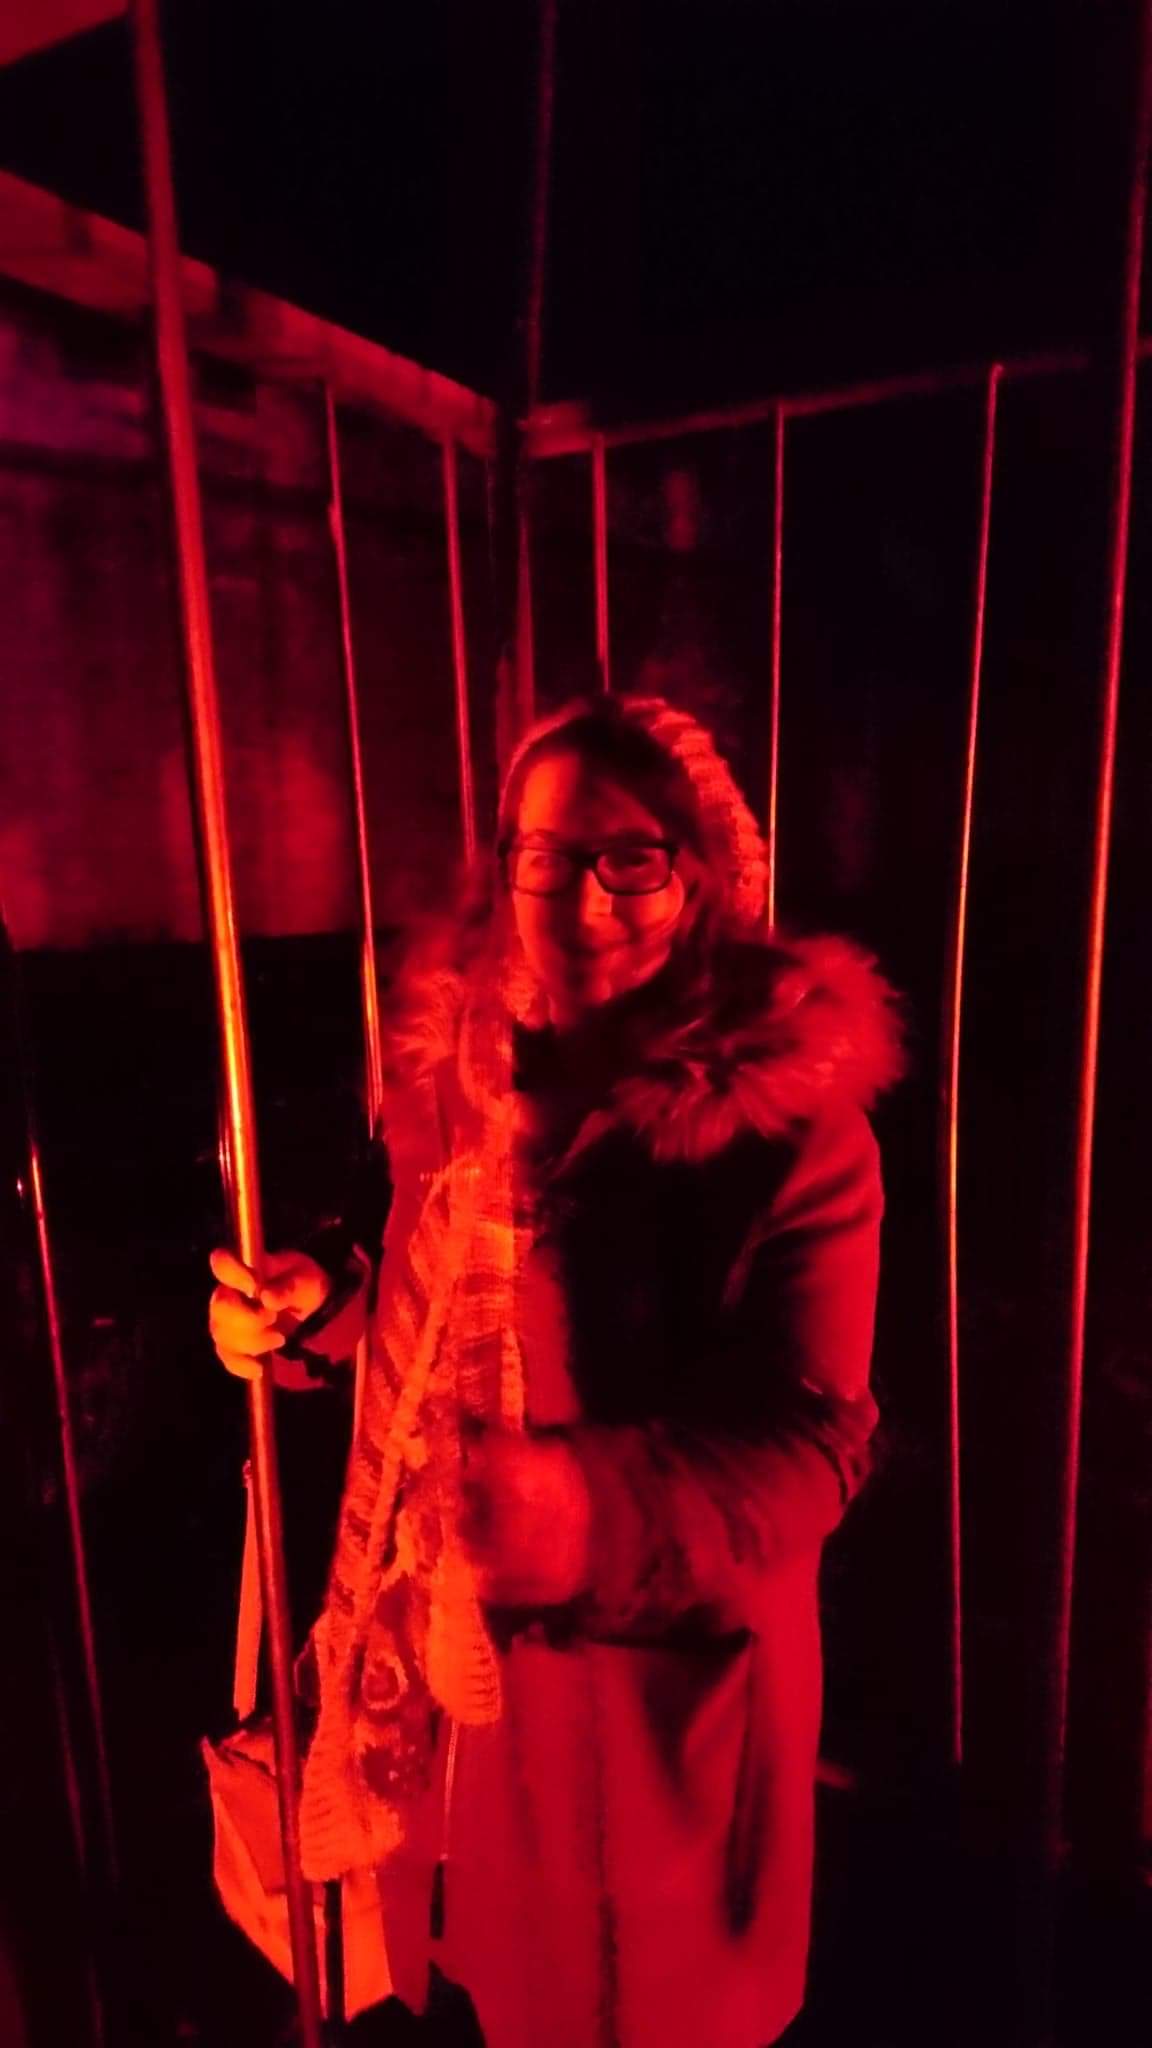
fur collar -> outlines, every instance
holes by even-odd
[[[656,1159],[693,1161],[711,1157],[745,1133],[774,1138],[819,1114],[848,1107],[867,1108],[902,1072],[901,1032],[897,1001],[871,959],[854,944],[836,937],[792,938],[774,932],[768,940],[729,945],[720,959],[711,986],[695,1014],[662,1030],[638,1027],[631,1056],[598,1124],[622,1124],[636,1131]],[[390,1069],[403,1097],[414,1079],[455,1060],[467,984],[458,975],[442,968],[408,981],[403,1024],[392,1036]]]
[[[868,1106],[902,1071],[901,1035],[895,998],[870,958],[848,941],[831,937],[785,939],[776,933],[769,943],[735,946],[722,961],[706,1011],[647,1045],[642,1063],[614,1089],[613,1104],[618,1117],[638,1132],[658,1159],[699,1160],[713,1155],[744,1134],[779,1137],[793,1126],[832,1109]]]

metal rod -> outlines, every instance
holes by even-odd
[[[445,442],[442,453],[444,505],[452,638],[461,823],[465,859],[470,865],[475,858],[477,841],[475,795],[471,737],[470,700],[467,643],[463,596],[458,487],[458,458],[455,442]]]
[[[538,0],[538,30],[535,75],[535,103],[526,269],[521,324],[519,419],[524,422],[538,402],[542,357],[549,232],[557,50],[558,0]]]
[[[11,1040],[9,1065],[18,1099],[19,1156],[3,1161],[9,1189],[18,1199],[21,1241],[29,1224],[40,1281],[41,1305],[52,1379],[61,1493],[64,1499],[74,1623],[78,1634],[100,1821],[102,1859],[94,1858],[76,1740],[74,1702],[66,1673],[59,1618],[49,1602],[43,1608],[43,1640],[57,1725],[59,1759],[77,1869],[90,1918],[101,1913],[107,1889],[119,1886],[119,1868],[102,1692],[96,1649],[78,1462],[41,1166],[31,1048],[16,952],[0,906],[0,983],[5,996]],[[31,1416],[21,1408],[17,1429],[24,1425],[24,1455],[38,1482],[29,1505],[37,1535],[36,1551],[44,1590],[55,1577],[55,1544],[50,1555],[43,1545],[41,1471]],[[105,1950],[106,1926],[99,1941],[86,1941],[83,1970],[92,2048],[102,2048],[106,2035],[104,1997],[97,1957]]]
[[[347,559],[338,415],[331,383],[324,384],[329,524],[336,572],[341,634],[341,656],[355,837],[360,940],[359,967],[366,1115],[370,1143],[380,1130],[383,1106],[383,1075],[378,970],[358,684]],[[354,1373],[353,1436],[359,1435],[369,1363],[369,1338],[366,1330],[357,1344]]]
[[[950,1758],[957,1767],[963,1763],[965,1697],[962,1508],[961,1394],[960,1383],[958,1196],[960,1070],[972,839],[982,689],[991,522],[1001,365],[990,368],[985,391],[979,509],[970,651],[965,763],[958,848],[956,897],[945,1005],[945,1040],[948,1053],[943,1107],[944,1125],[946,1296],[949,1408],[950,1690]]]
[[[328,490],[328,516],[336,571],[340,620],[342,669],[355,832],[360,942],[360,986],[365,1069],[366,1108],[370,1134],[377,1132],[383,1108],[383,1077],[375,921],[363,760],[362,731],[348,569],[338,417],[332,386],[326,382],[324,387]]]
[[[539,409],[527,422],[527,447],[530,460],[536,461],[589,452],[598,436],[612,448],[771,423],[783,403],[792,418],[810,417],[918,398],[944,395],[985,385],[989,366],[985,363],[870,380],[810,393],[778,394],[738,405],[704,409],[671,419],[602,425],[575,416],[564,407]],[[1083,350],[1041,353],[1005,361],[1000,365],[1002,380],[1021,381],[1038,376],[1084,373],[1092,367],[1092,357]],[[1152,357],[1152,335],[1140,338],[1136,349],[1140,361]]]
[[[596,435],[591,448],[596,619],[596,653],[601,688],[606,694],[611,692],[609,565],[609,551],[606,458],[603,438]]]
[[[531,480],[524,437],[525,425],[538,404],[542,363],[548,262],[556,85],[559,0],[537,0],[537,35],[534,118],[526,266],[523,287],[518,375],[514,394],[512,456],[516,505],[515,554],[516,588],[514,654],[515,712],[520,731],[535,717],[535,651],[531,559]]]
[[[379,1132],[383,1110],[383,1064],[374,911],[363,760],[361,720],[348,573],[338,415],[331,384],[324,385],[328,494],[328,515],[337,580],[346,724],[355,834],[360,938],[359,965],[366,1113],[370,1144]],[[359,1436],[369,1367],[369,1334],[366,1328],[357,1345],[354,1370],[353,1437]]]
[[[772,603],[769,736],[769,781],[765,838],[767,858],[766,908],[769,925],[775,925],[777,910],[778,860],[778,815],[780,720],[782,676],[782,612],[786,407],[781,403],[775,412],[772,565]]]
[[[1144,0],[1139,22],[1121,300],[1116,337],[1114,409],[1112,423],[1104,623],[1099,684],[1099,730],[1076,1139],[1073,1232],[1066,1357],[1062,1385],[1063,1435],[1060,1470],[1061,1521],[1045,1737],[1045,1848],[1051,1867],[1057,1866],[1062,1848],[1072,1619],[1076,1557],[1085,1339],[1091,1235],[1092,1182],[1103,966],[1116,769],[1119,698],[1123,652],[1136,411],[1139,319],[1149,172],[1152,161],[1152,0]]]
[[[525,443],[525,424],[537,407],[543,350],[557,49],[558,0],[536,0],[536,42],[531,157],[525,185],[528,194],[514,330],[515,340],[502,397],[491,477],[491,525],[497,648],[497,755],[502,766],[521,732],[535,714],[535,662],[531,578],[531,481]]]
[[[523,732],[532,722],[536,714],[536,668],[531,539],[530,480],[526,464],[521,457],[518,467],[517,496],[515,617],[514,651],[515,714],[518,732]]]
[[[47,1645],[62,1770],[74,1844],[82,1875],[90,1891],[92,1879],[84,1814],[84,1803],[78,1775],[69,1709],[68,1691],[57,1646],[49,1626]],[[89,1946],[84,1965],[84,1986],[91,2037],[87,2048],[103,2048],[107,2038],[105,2004],[94,1954]]]
[[[23,1192],[35,1239],[46,1338],[51,1368],[62,1487],[83,1674],[92,1738],[97,1789],[109,1880],[118,1883],[118,1855],[102,1689],[100,1679],[71,1394],[68,1381],[40,1150],[31,1047],[16,953],[5,921],[0,914],[0,950],[4,959],[13,1041],[12,1051],[22,1115],[25,1154]],[[76,1806],[77,1843],[86,1841],[82,1810]],[[71,1754],[65,1762],[75,1778]]]
[[[255,1124],[243,985],[235,920],[204,542],[157,0],[133,0],[135,72],[149,232],[158,367],[175,529],[184,642],[194,806],[215,982],[226,1124],[233,1173],[234,1225],[240,1258],[259,1275],[264,1261]],[[253,1501],[268,1638],[279,1808],[295,1988],[299,2009],[301,2048],[322,2048],[320,1983],[312,1895],[300,1869],[297,1750],[290,1619],[285,1568],[270,1375],[265,1369],[248,1387]]]
[[[28,1126],[29,1191],[35,1228],[48,1347],[51,1359],[65,1503],[85,1687],[92,1730],[98,1797],[105,1839],[109,1876],[114,1886],[118,1881],[118,1855],[102,1693],[100,1681],[71,1403],[64,1357],[61,1322],[45,1200],[42,1165],[38,1140],[30,1115]]]
[[[238,1720],[244,1721],[255,1711],[258,1697],[263,1627],[263,1603],[256,1517],[250,1461],[246,1461],[244,1474],[245,1520],[236,1616],[236,1634],[233,1673],[233,1705]]]

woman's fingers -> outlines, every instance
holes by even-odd
[[[288,1340],[283,1323],[289,1331],[321,1306],[332,1286],[326,1271],[307,1254],[291,1251],[268,1254],[264,1268],[264,1284],[258,1288],[254,1272],[230,1251],[221,1247],[210,1253],[210,1268],[218,1282],[209,1303],[209,1331],[219,1358],[230,1374],[245,1379],[254,1379],[260,1371],[262,1358],[283,1348]]]
[[[218,1354],[228,1370],[244,1377],[254,1377],[262,1357],[283,1347],[286,1340],[284,1334],[274,1327],[273,1312],[256,1304],[233,1288],[219,1285],[212,1295],[209,1307],[209,1331]]]
[[[240,1339],[240,1347],[255,1351],[269,1349],[284,1341],[283,1335],[275,1327],[275,1311],[254,1303],[231,1288],[218,1287],[211,1297],[209,1309],[210,1328],[214,1337],[228,1344]]]
[[[217,1355],[227,1371],[233,1376],[246,1380],[256,1380],[262,1369],[260,1360],[250,1356],[225,1350],[217,1346]]]
[[[229,1250],[220,1248],[211,1252],[209,1262],[213,1275],[222,1284],[279,1309],[287,1308],[304,1317],[321,1305],[331,1288],[330,1275],[309,1255],[296,1249],[265,1254],[262,1284],[258,1287],[254,1272]]]
[[[255,1304],[259,1303],[274,1315],[286,1310],[303,1320],[312,1315],[324,1302],[331,1290],[331,1277],[317,1261],[304,1252],[289,1250],[267,1253],[264,1259],[262,1284],[258,1286],[254,1272],[227,1248],[219,1248],[210,1253],[209,1264],[214,1277],[226,1288]]]
[[[254,1273],[228,1249],[219,1248],[210,1252],[209,1263],[213,1276],[226,1287],[236,1290],[245,1295],[256,1295],[256,1283]]]

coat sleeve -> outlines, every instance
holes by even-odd
[[[867,1473],[867,1447],[877,1413],[868,1385],[876,1295],[882,1194],[876,1143],[864,1114],[854,1111],[810,1125],[797,1144],[774,1198],[749,1232],[730,1280],[716,1356],[700,1360],[700,1371],[739,1391],[736,1422],[696,1427],[663,1422],[646,1425],[576,1425],[569,1437],[583,1467],[592,1502],[591,1581],[581,1621],[590,1634],[650,1635],[689,1620],[724,1628],[753,1626],[763,1574],[796,1553],[818,1551]]]

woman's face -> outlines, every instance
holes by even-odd
[[[653,893],[628,895],[607,889],[589,866],[575,867],[558,894],[538,895],[512,889],[516,928],[528,960],[544,988],[553,1020],[562,1026],[646,982],[664,965],[689,901],[692,877],[690,856],[680,853],[668,880]],[[529,769],[524,782],[516,823],[516,845],[525,848],[587,855],[610,848],[617,856],[607,864],[609,874],[628,874],[631,862],[652,859],[643,850],[669,837],[666,827],[637,797],[571,752],[544,756]],[[540,861],[541,872],[556,864]]]

